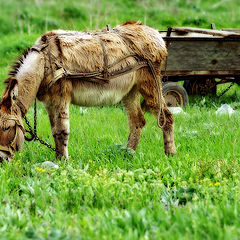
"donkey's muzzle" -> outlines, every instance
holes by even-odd
[[[0,151],[0,163],[2,163],[4,161],[10,162],[12,159],[11,153],[8,151]]]

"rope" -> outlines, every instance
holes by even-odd
[[[162,101],[161,101],[163,97],[162,92],[162,90],[159,83],[156,72],[154,68],[153,64],[151,60],[147,60],[148,64],[149,67],[151,71],[154,78],[156,84],[157,94],[159,106],[159,110],[157,118],[157,126],[158,124],[159,128],[163,128],[165,126],[166,122],[166,116],[164,111],[163,110]],[[160,120],[161,114],[162,112],[163,118],[163,123],[161,126]]]
[[[102,49],[103,55],[103,77],[106,79],[108,79],[108,60],[106,52],[106,49],[104,44],[101,38],[99,36],[98,39],[100,43]]]

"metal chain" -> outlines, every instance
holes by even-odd
[[[36,100],[35,98],[34,109],[34,128],[33,130],[29,121],[24,115],[24,119],[27,126],[28,126],[28,130],[26,130],[29,134],[30,132],[31,138],[27,138],[25,135],[25,139],[28,141],[33,141],[31,140],[38,141],[43,145],[44,145],[50,149],[56,152],[56,148],[55,148],[50,144],[49,144],[43,140],[38,137],[37,134],[37,111]]]
[[[222,97],[228,90],[229,92],[229,90],[234,84],[234,82],[233,82],[218,96],[218,98]]]
[[[36,137],[37,135],[37,107],[36,100],[35,98],[34,105],[34,133]]]

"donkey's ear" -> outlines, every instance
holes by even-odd
[[[9,79],[8,80],[8,85],[4,93],[3,97],[1,101],[2,105],[6,107],[8,109],[12,108],[11,107],[18,95],[18,83],[16,79],[15,78],[11,78]]]
[[[10,88],[9,90],[11,98],[13,101],[16,100],[16,99],[18,95],[18,83],[16,79],[12,79],[10,83]]]

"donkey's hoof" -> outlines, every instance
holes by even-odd
[[[165,153],[167,156],[171,156],[176,154],[177,152],[175,147],[170,148],[166,149],[165,148]]]

